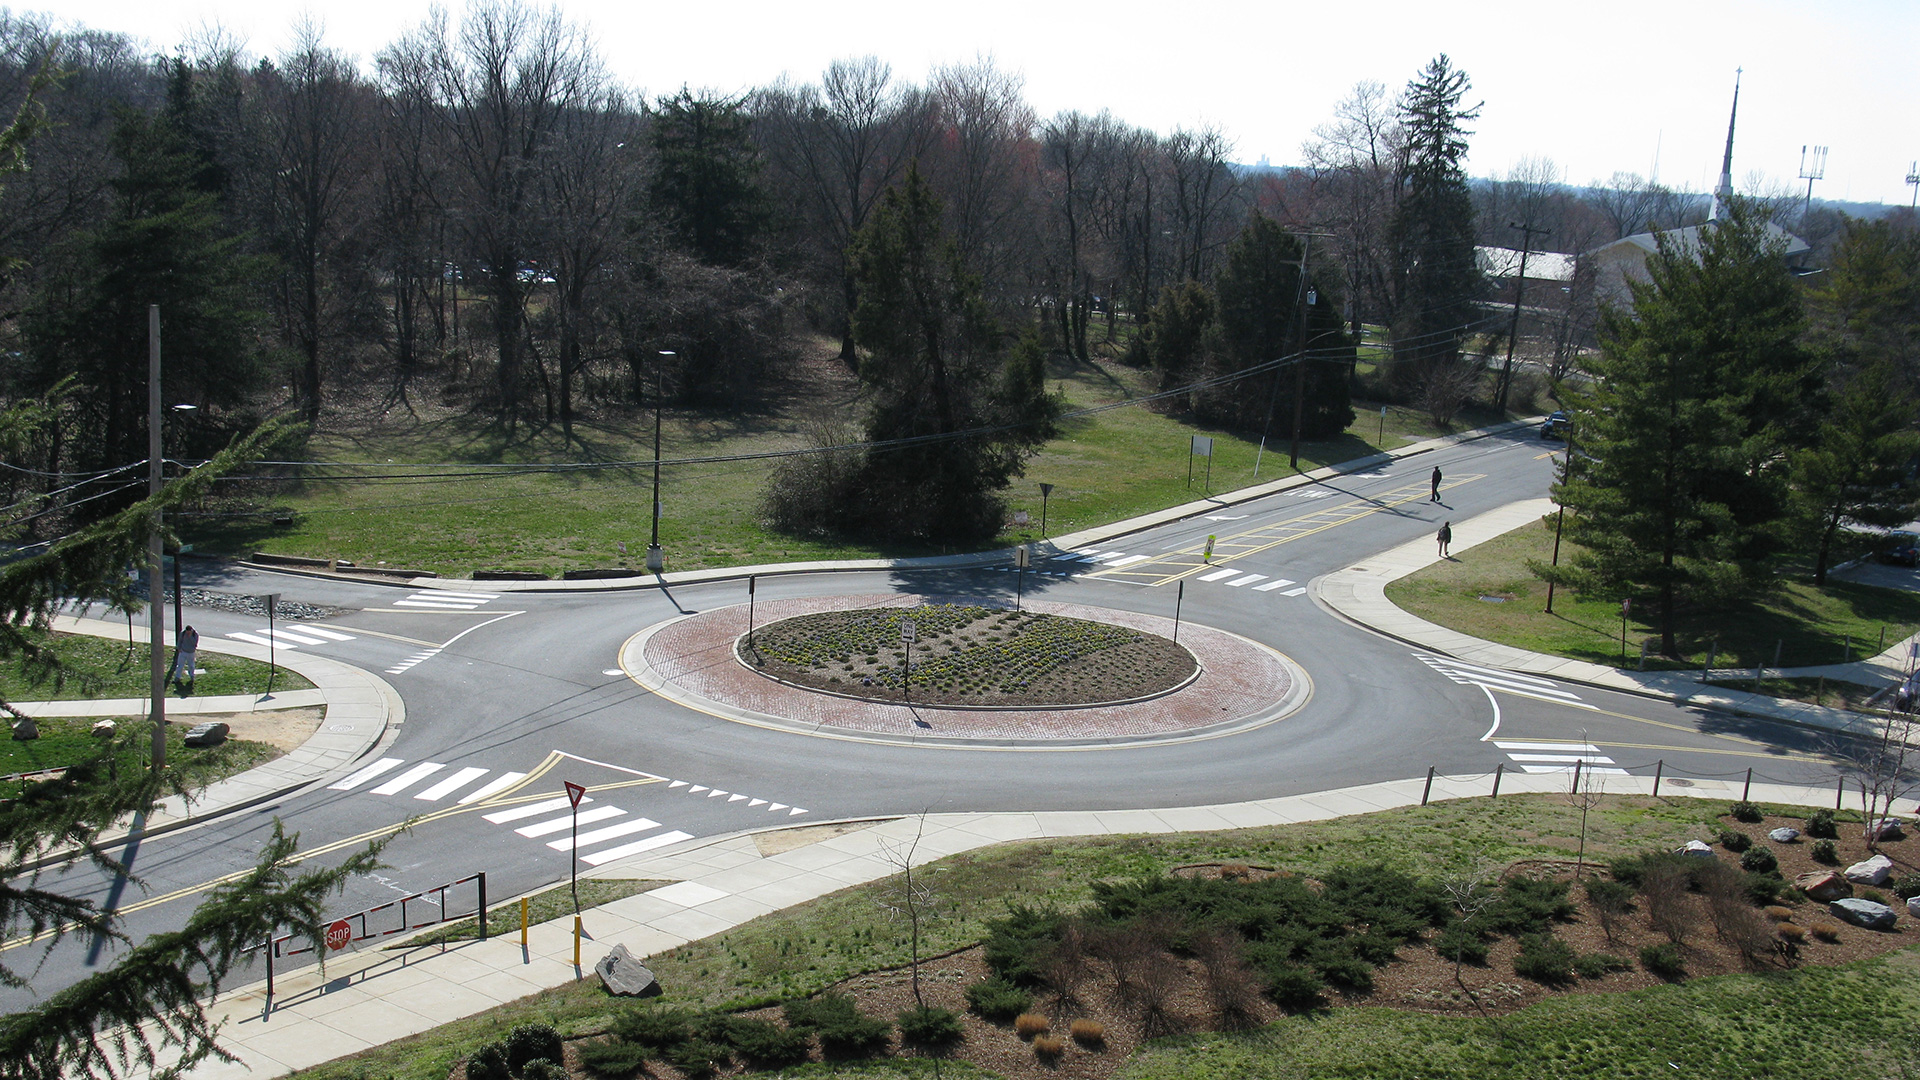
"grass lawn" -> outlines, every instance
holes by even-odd
[[[0,776],[64,768],[90,756],[99,749],[100,741],[91,735],[91,726],[99,717],[53,718],[35,720],[40,737],[35,740],[0,740]],[[186,748],[183,738],[190,725],[176,722],[167,726],[167,767],[180,774],[189,786],[200,787],[280,757],[280,751],[266,743],[229,739],[215,747]],[[127,741],[121,760],[128,769],[146,768],[148,736],[136,732],[150,731],[145,717],[117,717],[123,739]],[[22,788],[19,781],[0,782],[0,798],[16,797]]]
[[[1547,586],[1529,573],[1525,560],[1549,561],[1554,541],[1551,518],[1464,551],[1387,586],[1387,598],[1415,615],[1468,634],[1520,648],[1622,667],[1622,624],[1619,601],[1587,599],[1556,589],[1553,615],[1544,613]],[[1676,619],[1680,660],[1649,655],[1648,669],[1679,669],[1700,667],[1713,649],[1715,668],[1776,666],[1792,667],[1831,664],[1864,658],[1920,629],[1920,594],[1832,580],[1822,589],[1797,576],[1782,575],[1773,595],[1709,610],[1686,610]],[[1625,628],[1627,666],[1637,666],[1641,640],[1657,636],[1651,604],[1636,601]],[[1565,562],[1574,547],[1563,542],[1561,556]]]
[[[273,505],[296,512],[292,526],[272,526],[266,516],[181,518],[182,535],[200,551],[235,554],[266,550],[468,576],[476,568],[544,571],[641,565],[650,530],[651,465],[580,472],[500,476],[482,468],[460,479],[350,479],[348,470],[311,469],[295,487],[269,497]],[[674,466],[663,469],[660,531],[670,570],[794,560],[917,555],[1003,546],[1039,536],[1042,481],[1056,485],[1046,507],[1048,535],[1058,535],[1288,475],[1283,421],[1255,476],[1259,434],[1198,427],[1138,404],[1067,421],[1008,492],[1009,509],[1032,514],[1030,526],[963,549],[920,545],[890,547],[804,540],[769,532],[759,524],[757,507],[772,466],[767,460]],[[650,461],[652,413],[634,410],[575,425],[580,446],[564,447],[558,429],[523,425],[513,436],[483,417],[456,412],[417,420],[398,414],[321,427],[305,451],[308,459],[390,464],[448,462],[483,464]],[[773,397],[781,404],[770,413],[746,415],[677,410],[664,416],[663,458],[761,453],[805,445],[803,431],[814,422],[857,417],[857,389],[843,369],[821,362],[811,380]],[[1418,410],[1390,407],[1383,426],[1378,404],[1354,403],[1358,419],[1340,440],[1302,445],[1302,469],[1348,460],[1441,434]],[[1048,375],[1074,409],[1124,402],[1154,391],[1156,375],[1112,362],[1055,364]],[[1188,483],[1189,436],[1215,438],[1210,482],[1202,458]],[[1456,422],[1463,429],[1495,419],[1475,413]]]
[[[1355,861],[1379,861],[1417,875],[1444,878],[1492,862],[1569,857],[1578,843],[1580,812],[1565,800],[1548,795],[1459,800],[1319,823],[1167,836],[1114,837],[1009,844],[941,859],[925,879],[935,883],[934,915],[922,927],[925,957],[972,945],[983,937],[986,921],[1005,913],[1009,897],[1026,904],[1082,905],[1090,897],[1093,882],[1149,874],[1192,863],[1240,861],[1314,876]],[[896,880],[857,886],[647,959],[665,989],[664,1002],[698,1007],[745,1007],[811,994],[856,974],[905,965],[910,956],[906,924],[890,917],[882,902],[898,889]],[[392,1080],[442,1080],[466,1052],[519,1022],[552,1022],[565,1035],[602,1031],[613,1013],[627,1006],[611,1000],[592,980],[552,989],[431,1031],[297,1074],[310,1079],[390,1077]],[[1674,846],[1689,838],[1712,838],[1725,802],[1608,797],[1588,821],[1587,851],[1590,859]],[[1764,1023],[1819,1024],[1829,1001],[1817,995],[1773,999]],[[1705,996],[1730,1008],[1749,1008],[1751,980],[1704,980],[1672,991]],[[1557,1051],[1563,1028],[1552,1023],[1526,1029],[1540,1044],[1512,1043],[1512,1052],[1521,1060]],[[1669,1044],[1706,1052],[1726,1034],[1712,1025],[1674,1030]],[[1912,997],[1920,997],[1920,974],[1910,965],[1888,965],[1874,979],[1905,978]],[[1328,1023],[1332,1032],[1346,1010],[1370,1013],[1389,1025],[1399,1016],[1385,1009],[1339,1010],[1334,1018],[1303,1019],[1298,1032]],[[1379,1036],[1395,1046],[1411,1046],[1429,1018],[1408,1018],[1401,1034]],[[902,1074],[862,1068],[841,1074],[880,1078]],[[1258,1069],[1193,1074],[1214,1076],[1264,1075]],[[1601,1010],[1607,1016],[1633,1016],[1626,1006]],[[1229,1044],[1225,1036],[1197,1040],[1219,1046]],[[1477,1030],[1459,1037],[1467,1041],[1484,1040]],[[1653,995],[1661,1010],[1680,1009]],[[1415,1075],[1414,1072],[1351,1075]]]
[[[144,626],[135,626],[136,641],[130,648],[126,641],[79,634],[53,634],[54,647],[70,669],[63,680],[32,681],[17,663],[0,667],[0,696],[9,701],[144,698],[150,693],[149,650]],[[197,653],[196,667],[202,672],[194,682],[194,696],[251,695],[266,693],[270,665],[203,649]],[[282,666],[272,677],[274,691],[312,689],[313,683]],[[164,660],[170,664],[173,656],[170,649]]]

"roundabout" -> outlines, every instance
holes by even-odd
[[[639,631],[621,649],[620,666],[634,681],[660,697],[725,720],[830,738],[931,747],[1033,750],[1145,745],[1216,737],[1261,727],[1292,715],[1311,698],[1311,681],[1299,666],[1273,648],[1215,628],[1140,613],[1074,604],[1031,602],[1024,611],[948,603],[939,596],[889,593],[792,599],[763,603],[751,612],[755,640],[748,642],[750,606],[736,605],[682,616]],[[931,630],[917,653],[925,667],[906,680],[915,647],[899,639],[901,621]],[[893,635],[883,650],[870,633],[874,626]],[[810,656],[794,643],[816,642]],[[985,663],[981,654],[998,654],[999,664]],[[1016,640],[1027,646],[1005,655]],[[854,628],[870,626],[866,639]]]

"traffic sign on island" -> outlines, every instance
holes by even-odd
[[[586,791],[584,787],[571,782],[564,782],[565,792],[571,806],[577,809]]]
[[[329,951],[339,951],[352,941],[352,929],[350,923],[345,919],[332,922],[326,930],[324,944]]]

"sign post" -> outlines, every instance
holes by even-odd
[[[1180,624],[1181,610],[1184,597],[1184,579],[1178,583],[1176,597],[1176,613],[1172,640],[1177,644]]]
[[[1029,545],[1022,544],[1015,548],[1015,562],[1017,586],[1016,595],[1016,611],[1021,610],[1023,595],[1024,575],[1031,562],[1031,553]]]
[[[753,649],[754,608],[757,575],[750,575],[748,579],[749,609],[749,626],[746,641],[749,649]]]
[[[1047,535],[1047,509],[1049,496],[1055,485],[1048,483],[1040,483],[1040,487],[1043,497],[1043,508],[1041,526],[1041,539],[1045,539]]]
[[[1627,621],[1629,617],[1631,608],[1631,599],[1622,599],[1621,608],[1621,656],[1622,664],[1626,664],[1627,658],[1626,640],[1627,632]]]
[[[1194,456],[1204,456],[1207,460],[1205,475],[1203,482],[1203,493],[1210,491],[1210,475],[1213,441],[1210,436],[1190,435],[1190,444],[1188,485],[1189,489],[1191,485],[1191,464]]]
[[[586,790],[583,786],[570,782],[563,782],[566,794],[571,807],[572,823],[571,829],[572,843],[570,847],[570,888],[576,912],[576,928],[578,924],[579,906],[577,894],[577,868],[579,860],[577,853],[577,831],[578,809]],[[576,954],[578,948],[576,940]]]
[[[905,674],[903,680],[903,699],[910,699],[911,659],[911,648],[917,637],[917,627],[915,621],[911,619],[902,619],[900,625],[901,637],[903,642]]]

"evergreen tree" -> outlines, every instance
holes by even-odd
[[[1223,264],[1215,277],[1220,348],[1216,354],[1212,374],[1227,375],[1297,354],[1302,358],[1255,380],[1238,380],[1201,394],[1202,415],[1239,426],[1259,426],[1272,416],[1272,430],[1291,434],[1297,387],[1301,392],[1301,438],[1320,439],[1338,436],[1354,419],[1345,375],[1353,350],[1342,333],[1335,300],[1321,281],[1302,282],[1303,243],[1265,215],[1256,215],[1225,252]]]
[[[1187,368],[1204,358],[1207,334],[1214,322],[1218,303],[1211,290],[1200,282],[1185,280],[1162,288],[1159,300],[1136,340],[1143,342],[1155,367],[1161,372],[1163,386],[1170,386],[1180,381]]]
[[[1633,307],[1603,314],[1602,355],[1591,362],[1591,388],[1571,395],[1579,455],[1553,496],[1570,510],[1567,535],[1584,549],[1560,568],[1532,567],[1542,577],[1602,596],[1650,601],[1663,654],[1676,655],[1675,616],[1686,605],[1719,601],[1765,586],[1769,557],[1781,549],[1786,448],[1807,411],[1786,397],[1811,398],[1817,369],[1800,344],[1802,313],[1778,241],[1752,206],[1741,202],[1725,221],[1693,231],[1660,234],[1659,251],[1647,262],[1648,282],[1632,284]]]
[[[1044,393],[1044,353],[1032,339],[1003,358],[999,332],[981,299],[979,280],[965,270],[955,246],[942,227],[942,204],[913,167],[900,186],[890,190],[854,245],[853,262],[859,300],[853,318],[854,339],[863,351],[859,373],[871,394],[866,434],[874,441],[917,439],[910,445],[874,450],[867,462],[864,493],[871,526],[895,536],[978,537],[997,533],[1003,507],[993,495],[1021,473],[1023,461],[1051,436],[1058,403]]]
[[[660,99],[653,113],[652,143],[655,153],[655,168],[649,188],[649,202],[681,245],[703,261],[718,265],[737,265],[751,256],[767,218],[766,200],[759,184],[760,160],[750,137],[751,120],[741,100],[694,95],[684,87],[677,95]]]
[[[1460,345],[1476,322],[1483,284],[1475,256],[1474,210],[1464,166],[1470,132],[1463,125],[1478,118],[1480,106],[1462,107],[1471,83],[1443,52],[1409,83],[1398,104],[1404,144],[1397,180],[1397,200],[1390,226],[1394,312],[1394,380],[1405,389],[1446,383],[1459,357]]]
[[[1793,507],[1799,526],[1815,547],[1814,584],[1825,585],[1832,542],[1844,522],[1893,527],[1911,520],[1920,506],[1920,489],[1907,479],[1920,451],[1920,433],[1914,432],[1915,405],[1892,362],[1882,359],[1850,377],[1838,393],[1812,444],[1792,453]]]

